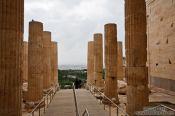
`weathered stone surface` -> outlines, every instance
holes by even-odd
[[[24,29],[23,25],[24,21],[24,0],[12,0],[14,1],[8,0],[1,0],[0,3],[0,116],[21,116],[22,112],[21,107],[21,88],[22,84],[21,69],[22,59],[21,61],[22,51],[23,33]]]
[[[28,42],[23,42],[22,53],[22,74],[23,82],[27,82],[28,80]]]
[[[122,48],[123,50],[122,42],[117,42],[118,46],[117,45],[118,49],[117,55],[118,53],[117,58],[117,78],[118,80],[122,80],[124,77],[123,64],[123,52]]]
[[[58,85],[58,47],[57,42],[51,42],[51,65],[52,75],[51,79],[52,81],[52,85]]]
[[[142,110],[143,107],[147,105],[149,101],[148,98],[149,93],[148,88],[148,80],[146,64],[147,56],[147,50],[146,52],[147,47],[146,28],[146,5],[145,0],[125,0],[125,26],[126,40],[125,38],[126,46],[126,60],[127,64],[126,69],[126,77],[128,86],[127,87],[127,113],[131,116],[133,116],[135,111]]]
[[[146,67],[128,67],[127,66],[126,71],[127,85],[136,86],[142,85],[147,86],[148,82],[148,68]]]
[[[94,41],[90,41],[89,43],[88,41],[88,56],[87,60],[88,64],[87,69],[87,83],[94,84],[95,84],[94,73]]]
[[[43,24],[40,22],[35,21],[31,21],[29,24],[29,34],[28,51],[28,100],[26,101],[37,101],[41,99],[43,95],[43,61]]]
[[[105,87],[104,86],[104,82],[102,78],[103,76],[103,45],[102,34],[98,33],[96,34],[94,34],[94,72],[95,86],[99,88]]]
[[[50,52],[51,48],[51,32],[45,31],[43,33],[43,89],[49,89],[51,86],[51,50]]]
[[[118,81],[118,94],[122,95],[126,95],[127,83],[125,81],[119,80]]]
[[[175,94],[175,76],[174,78],[175,72],[175,45],[175,1],[173,0],[147,0],[147,27],[148,47],[148,63],[149,69],[150,83],[149,83],[151,86],[160,88],[168,90],[170,93],[174,92]]]
[[[146,9],[145,0],[125,0],[125,31],[126,37],[127,39],[125,40],[126,48],[126,58],[127,66],[146,66],[147,57],[147,52],[146,50],[147,46],[146,29]]]
[[[106,24],[105,27],[105,69],[106,67],[105,72],[105,95],[111,99],[114,99],[114,97],[117,103],[118,101],[117,84],[117,25],[115,24]]]

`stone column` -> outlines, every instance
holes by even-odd
[[[22,84],[21,69],[22,59],[21,61],[22,51],[23,32],[24,30],[24,0],[12,0],[14,1],[8,0],[1,0],[0,3],[0,116],[21,116],[22,112],[21,107],[21,86]]]
[[[87,69],[87,83],[94,84],[94,43],[95,42],[92,41],[88,42],[88,56],[87,60],[88,64]]]
[[[57,84],[58,86],[58,52],[57,48],[58,50],[57,43],[58,42],[52,42],[51,45],[51,61],[52,75],[52,85],[56,86]]]
[[[123,73],[124,75],[123,70],[123,52],[122,48],[123,50],[122,43],[123,42],[117,42],[118,46],[118,50],[117,61],[117,79],[119,80],[123,80],[124,76]]]
[[[147,105],[149,100],[148,98],[149,94],[148,85],[148,70],[146,66],[147,56],[147,46],[146,27],[146,7],[145,0],[125,0],[125,21],[126,45],[126,59],[127,65],[126,69],[127,87],[127,111],[131,116],[134,115],[134,111],[142,110],[143,107]]]
[[[31,21],[29,24],[29,35],[28,52],[28,100],[26,101],[37,101],[41,99],[43,95],[43,24],[40,22],[35,21]]]
[[[103,75],[103,45],[102,38],[102,34],[98,33],[96,34],[94,34],[94,72],[95,86],[99,88],[105,87],[104,86],[104,82],[102,78],[104,77],[102,77]]]
[[[115,99],[116,101],[116,103],[118,103],[118,99],[117,84],[118,86],[117,81],[117,25],[115,24],[106,24],[105,27],[105,69],[106,67],[105,72],[105,95],[111,99]]]
[[[24,41],[23,43],[22,54],[22,72],[23,82],[27,82],[28,80],[28,42]]]
[[[43,67],[44,65],[43,72],[43,89],[48,90],[51,86],[51,50],[50,52],[51,48],[51,32],[45,31],[43,33]]]

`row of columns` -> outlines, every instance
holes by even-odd
[[[51,83],[55,86],[57,83],[57,78],[58,74],[57,69],[57,42],[51,42],[51,36],[45,36],[43,30],[43,24],[39,22],[33,21],[29,23],[29,42],[23,42],[24,24],[24,0],[13,0],[13,2],[10,0],[1,0],[0,5],[0,75],[0,116],[22,116],[22,83],[28,81],[28,92],[27,101],[37,101],[41,99],[43,95],[43,86],[46,79],[50,80],[45,88],[51,87]],[[51,63],[48,66],[48,60]],[[45,65],[43,64],[45,60]],[[52,71],[51,69],[52,66]],[[44,77],[45,74],[45,79]]]
[[[98,33],[94,34],[94,41],[90,41],[88,44],[88,66],[87,83],[93,84],[94,85],[98,88],[100,89],[104,89],[105,93],[105,95],[111,99],[115,99],[115,102],[118,103],[117,81],[118,78],[123,79],[123,63],[122,48],[122,44],[121,42],[117,42],[117,25],[115,24],[109,23],[111,24],[106,24],[104,28],[105,28],[105,37],[104,41],[105,55],[104,53],[105,59],[104,58],[105,64],[105,79],[103,79],[103,37],[101,33]],[[121,74],[120,76],[117,74]],[[120,65],[120,66],[117,65],[121,64]]]
[[[135,112],[143,110],[144,106],[147,106],[149,102],[148,76],[148,68],[146,67],[147,55],[147,48],[146,25],[146,5],[145,0],[125,0],[125,34],[126,40],[125,38],[126,54],[126,70],[125,75],[127,83],[127,103],[126,110],[129,115],[133,116]],[[107,97],[113,100],[117,103],[119,103],[117,89],[118,89],[117,82],[118,79],[123,79],[122,55],[122,43],[120,42],[117,43],[117,28],[116,24],[106,24],[105,27],[104,49],[105,49],[104,55],[105,59],[105,83],[104,87],[105,91],[104,92]],[[103,65],[100,64],[103,57],[102,44],[97,44],[95,40],[88,43],[88,70],[87,83],[93,84],[97,87],[100,87],[98,83],[101,83],[102,77],[101,72],[95,69],[103,69]],[[98,36],[94,36],[97,37],[102,38],[102,35]],[[97,58],[101,58],[98,61]],[[100,51],[101,54],[97,53]]]
[[[41,22],[33,21],[29,22],[29,33],[28,52],[28,89],[26,101],[31,102],[36,102],[43,98],[43,90],[47,92],[51,87],[56,85],[58,82],[58,74],[57,67],[58,69],[57,62],[57,43],[51,41],[51,32],[47,31],[43,31],[43,25]]]

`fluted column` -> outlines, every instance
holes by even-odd
[[[52,85],[54,85],[54,86],[58,84],[58,47],[57,42],[51,42],[51,61],[52,75],[51,80],[52,78]]]
[[[105,69],[106,67],[105,72],[105,95],[111,99],[114,99],[115,97],[116,103],[118,103],[118,99],[117,84],[117,25],[115,24],[106,24],[105,27]]]
[[[117,78],[118,80],[122,80],[124,78],[123,67],[123,52],[122,48],[123,50],[122,43],[123,42],[117,42],[118,46],[118,50],[117,61]]]
[[[28,52],[28,101],[37,101],[41,99],[43,95],[42,92],[43,94],[43,24],[40,22],[35,21],[31,21],[29,24],[29,35]]]
[[[43,67],[44,65],[43,72],[43,89],[47,90],[48,89],[51,87],[51,50],[50,52],[51,48],[51,32],[45,31],[43,33]]]
[[[14,1],[8,0],[1,0],[0,3],[0,116],[21,116],[22,112],[21,111],[21,91],[22,79],[21,75],[22,67],[21,69],[22,59],[21,61],[22,51],[23,32],[24,30],[24,0],[12,0]]]
[[[88,56],[87,61],[88,65],[87,68],[87,83],[94,84],[94,80],[95,82],[94,77],[94,43],[95,42],[91,41],[89,42],[88,43]]]
[[[99,88],[100,88],[104,87],[104,83],[102,78],[103,76],[103,45],[102,38],[102,34],[98,33],[96,34],[94,34],[94,72],[95,86]]]
[[[132,116],[133,116],[135,111],[142,110],[143,107],[147,105],[149,100],[148,99],[149,94],[148,89],[148,70],[146,66],[147,54],[147,46],[146,27],[146,7],[145,0],[125,0],[125,21],[126,45],[126,58],[127,66],[126,70],[127,86],[127,112]]]
[[[23,43],[22,54],[22,73],[23,81],[26,82],[28,81],[28,42],[24,41]]]

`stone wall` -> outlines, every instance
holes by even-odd
[[[148,59],[147,63],[149,67],[149,76],[152,77],[148,80],[152,87],[153,86],[175,92],[175,0],[147,0],[147,23],[148,23],[147,27],[148,47]]]

